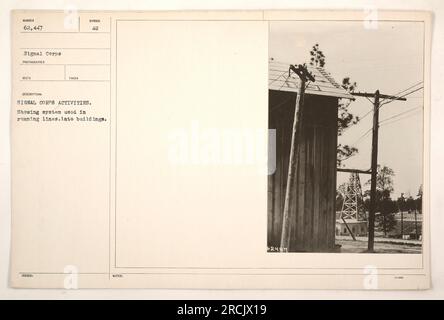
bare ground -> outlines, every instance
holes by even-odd
[[[404,243],[386,241],[388,242],[378,242],[378,241],[374,243],[374,253],[414,253],[418,254],[422,252],[422,247],[416,243],[414,243],[402,242]],[[355,241],[351,239],[336,239],[336,244],[341,246],[340,252],[345,253],[365,253],[367,250],[367,246],[368,244],[366,240],[359,239]]]

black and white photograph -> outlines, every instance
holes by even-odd
[[[420,254],[422,250],[422,215],[424,136],[424,26],[422,22],[378,20],[374,21],[318,21],[273,21],[269,23],[268,104],[268,122],[271,140],[268,145],[275,152],[269,152],[269,163],[276,164],[268,178],[267,252],[306,252]]]
[[[426,297],[441,294],[444,223],[441,209],[439,165],[443,162],[436,154],[444,129],[439,118],[443,69],[440,64],[441,34],[436,32],[436,14],[431,6],[407,6],[381,7],[371,4],[317,8],[307,1],[307,6],[219,10],[69,9],[61,10],[10,8],[5,33],[10,71],[6,80],[8,96],[4,109],[8,127],[7,206],[5,211],[3,260],[4,294],[16,298],[35,290],[35,298],[43,298],[39,292],[51,291],[55,297],[83,298],[66,292],[114,292],[117,297],[122,290],[149,292],[177,290],[179,294],[202,291],[202,299],[220,292],[236,295],[256,292],[251,301],[299,291],[301,298],[380,298],[386,296]],[[276,316],[266,305],[229,303],[206,310],[201,304],[182,303],[173,310],[172,316]]]

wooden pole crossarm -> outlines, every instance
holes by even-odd
[[[374,93],[367,93],[355,92],[350,93],[355,96],[370,97],[374,97]]]
[[[380,98],[394,100],[406,101],[407,99],[404,97],[400,97],[388,95],[382,94],[381,93]]]
[[[406,98],[402,97],[399,97],[390,95],[380,94],[379,97],[385,99],[398,100],[402,101],[406,101]],[[375,93],[367,93],[357,92],[353,92],[352,95],[357,96],[372,98],[376,97],[375,96]]]
[[[315,80],[314,78],[303,65],[298,65],[298,67],[293,66],[295,65],[290,65],[289,70],[289,74],[290,72],[290,70],[296,73],[301,79],[301,80],[315,82]]]
[[[341,168],[337,168],[337,171],[340,172],[356,173],[367,174],[371,174],[371,170],[370,169],[366,170],[354,169]]]

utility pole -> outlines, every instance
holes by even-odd
[[[371,179],[370,200],[369,217],[368,240],[368,251],[373,253],[374,249],[374,230],[375,224],[376,202],[376,190],[377,168],[378,144],[379,117],[379,102],[380,94],[379,90],[376,90],[374,97],[373,121],[372,138],[371,166]]]
[[[401,210],[401,239],[405,238],[404,237],[404,229],[403,224],[404,220],[403,217],[403,213]]]
[[[417,209],[416,202],[414,206],[415,206],[414,216],[415,220],[415,238],[416,240],[419,239],[418,230],[417,215]]]
[[[301,121],[303,113],[303,99],[305,91],[305,86],[307,81],[315,81],[314,77],[308,72],[305,66],[301,65],[296,66],[291,65],[289,69],[289,76],[291,71],[292,71],[298,75],[300,79],[300,83],[296,99],[294,118],[293,122],[291,142],[288,172],[284,205],[282,231],[281,234],[281,250],[287,251],[289,250],[290,236],[290,206],[295,192],[294,185],[298,163],[299,153],[299,144],[302,127],[302,123]]]
[[[400,208],[399,203],[398,201],[398,210],[400,211],[401,217],[401,239],[405,238],[404,237],[404,231],[403,224],[404,220],[403,217],[403,213],[402,209],[404,208]],[[401,193],[401,198],[400,196],[402,207],[404,204],[404,199],[403,195],[405,194]]]
[[[368,252],[374,252],[374,237],[375,225],[376,203],[376,191],[378,156],[378,141],[379,119],[380,98],[393,100],[397,100],[406,101],[405,98],[387,95],[380,94],[379,89],[374,93],[351,93],[356,96],[369,97],[374,97],[373,108],[373,116],[372,139],[371,166],[371,179],[370,200],[370,204],[368,222]]]

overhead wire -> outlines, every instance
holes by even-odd
[[[392,97],[400,98],[404,97],[422,89],[424,87],[417,88],[411,91],[404,94],[403,93],[423,83],[423,81],[420,81],[412,85],[405,89],[396,93],[397,94]],[[362,120],[372,113],[373,109],[370,109],[370,110],[361,116],[358,116],[360,122]],[[384,103],[380,103],[380,105],[378,109],[382,107],[382,105],[386,104],[395,100],[391,100],[391,101]],[[372,103],[374,103],[368,97],[364,97],[368,100]],[[343,133],[350,127],[347,128],[342,131],[342,133]],[[382,102],[388,99],[388,98],[384,99],[383,98]],[[402,96],[398,96],[401,94],[403,94]]]
[[[395,96],[397,96],[413,88],[422,83],[423,83],[423,81],[419,81],[419,82],[399,92],[394,95]],[[388,99],[389,98],[386,98],[382,100],[381,103]]]
[[[416,111],[420,111],[420,109],[418,109],[416,110],[410,114],[405,115],[399,118],[393,119],[387,122],[385,122],[380,125],[381,127],[384,126],[392,124],[405,119],[413,116],[416,115]]]
[[[387,121],[401,116],[416,110],[420,108],[422,108],[422,106],[418,106],[413,108],[412,108],[397,114],[387,118],[380,121],[379,124],[381,124]]]
[[[395,99],[389,99],[391,100],[384,103],[380,103],[379,107],[377,108],[379,109],[384,105],[388,104],[399,99],[399,98],[403,98],[409,95],[422,89],[424,88],[422,87],[418,87],[420,88],[417,88],[402,95],[398,96],[397,95]]]
[[[379,123],[380,126],[384,126],[404,119],[414,115],[415,114],[411,114],[407,115],[407,114],[420,109],[423,106],[417,106],[417,107],[407,110],[392,116],[381,121]],[[355,146],[359,143],[366,137],[367,137],[372,130],[374,128],[370,128],[365,132],[357,139],[352,143],[349,145],[354,147]]]

